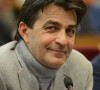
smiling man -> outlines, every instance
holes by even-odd
[[[82,0],[26,0],[23,6],[19,16],[18,25],[18,29],[16,35],[16,41],[11,42],[5,45],[0,48],[0,87],[1,85],[0,90],[67,90],[65,86],[64,85],[64,78],[67,76],[71,77],[73,81],[73,90],[92,90],[93,79],[92,74],[92,67],[89,61],[81,54],[73,49],[75,40],[75,33],[80,22],[82,18],[85,13],[86,7]]]
[[[76,29],[77,23],[75,12],[74,10],[70,10],[66,11],[62,8],[58,6],[52,5],[50,5],[46,7],[43,12],[41,11],[39,11],[39,15],[37,20],[36,20],[34,25],[32,29],[28,27],[27,26],[25,23],[21,22],[19,25],[19,32],[23,38],[30,51],[35,58],[43,65],[47,67],[54,68],[56,68],[62,65],[68,57],[74,45],[74,41]]]

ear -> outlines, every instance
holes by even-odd
[[[21,36],[26,43],[28,43],[28,33],[27,30],[28,32],[28,27],[27,26],[24,22],[20,22],[19,27],[19,32]]]

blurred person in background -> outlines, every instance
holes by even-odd
[[[77,32],[77,33],[88,34],[100,34],[100,1],[98,0],[83,0],[86,2],[87,6],[87,12],[85,16],[80,24],[80,26]]]
[[[14,2],[14,0],[0,0],[0,13],[4,12],[5,10],[11,6]]]
[[[91,25],[94,31],[92,32],[95,34],[100,34],[100,1],[96,2],[91,3],[90,7],[89,5],[89,11],[88,9],[89,13],[88,11],[88,17]]]
[[[0,46],[7,43],[8,42],[12,41],[13,37],[12,39],[12,33],[15,25],[14,22],[15,19],[14,14],[12,10],[12,6],[14,2],[14,0],[0,0]]]
[[[100,35],[100,0],[84,0],[87,4],[87,12],[80,25],[80,33],[88,33]],[[94,86],[93,84],[93,90],[100,90],[100,54],[98,54],[98,55],[94,57],[91,61],[92,61],[93,69],[93,78],[94,80],[93,79],[94,83],[93,81]]]

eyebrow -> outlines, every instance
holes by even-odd
[[[56,26],[61,26],[61,24],[59,22],[51,20],[47,21],[43,26],[44,27],[49,24],[58,25]]]
[[[79,26],[76,24],[74,25],[68,25],[68,28],[77,28]]]
[[[47,21],[43,26],[44,27],[49,24],[57,25],[58,26],[62,26],[59,22],[51,20]],[[74,25],[68,25],[67,28],[77,28],[79,26],[76,24],[72,24]]]

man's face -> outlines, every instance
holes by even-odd
[[[72,49],[74,45],[75,38],[75,34],[77,25],[76,22],[77,22],[76,19],[75,11],[73,10],[66,11],[62,8],[58,6],[53,5],[49,5],[49,6],[45,8],[43,12],[41,11],[39,12],[39,16],[34,25],[32,31],[29,27],[27,30],[27,41],[25,40],[26,43],[30,51],[35,58],[43,65],[50,68],[56,68],[64,64],[64,63],[68,57],[71,52]]]

